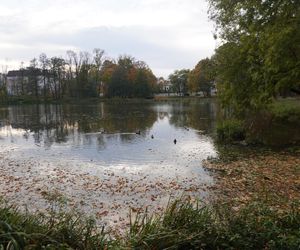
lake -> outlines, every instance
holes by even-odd
[[[202,160],[217,155],[213,140],[211,136],[215,126],[217,106],[213,100],[205,99],[185,99],[181,101],[157,102],[153,101],[137,102],[108,102],[56,105],[21,105],[4,107],[0,108],[0,150],[2,182],[2,195],[22,205],[31,206],[35,209],[41,209],[48,206],[45,203],[45,194],[55,191],[65,196],[69,199],[72,206],[88,212],[96,209],[100,217],[111,213],[112,203],[117,204],[116,210],[126,206],[142,208],[149,205],[156,208],[163,205],[170,195],[176,196],[186,191],[201,198],[207,195],[206,187],[212,183],[213,179],[202,167]],[[116,213],[112,216],[117,217],[121,213]],[[4,182],[9,177],[10,183]]]

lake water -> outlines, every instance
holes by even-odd
[[[127,205],[129,200],[135,199],[140,207],[156,199],[167,197],[172,189],[181,192],[191,189],[191,183],[193,179],[193,191],[198,191],[200,184],[207,185],[213,181],[212,177],[202,168],[202,160],[217,155],[211,135],[215,125],[216,109],[216,104],[213,100],[201,99],[186,100],[181,101],[163,102],[130,102],[110,103],[106,102],[85,104],[49,105],[21,105],[4,107],[0,108],[0,153],[2,153],[2,173],[6,173],[6,178],[15,178],[17,183],[9,182],[12,187],[20,185],[19,189],[12,193],[7,185],[3,189],[2,195],[11,194],[11,199],[18,201],[24,197],[30,198],[32,205],[40,200],[40,190],[50,190],[54,187],[82,205],[82,200],[97,203],[107,201],[107,208],[111,209],[110,205],[112,201],[123,200]],[[85,175],[89,178],[98,178],[100,182],[106,181],[117,185],[122,179],[123,195],[116,196],[117,188],[111,193],[99,194],[100,190],[91,193],[92,187],[87,187],[91,180],[85,180]],[[149,192],[149,196],[136,198],[138,192]],[[74,174],[78,174],[76,185],[70,182]],[[87,203],[85,210],[94,209]],[[150,185],[147,190],[142,189],[145,185]],[[132,186],[136,186],[139,191],[133,190]],[[166,185],[159,190],[158,185]],[[86,188],[86,193],[81,191]]]
[[[104,103],[81,105],[35,105],[13,106],[1,109],[0,116],[0,145],[17,145],[28,155],[44,158],[48,158],[60,156],[72,160],[87,162],[93,161],[101,165],[114,167],[123,166],[153,166],[160,164],[172,166],[199,165],[199,161],[206,157],[216,155],[210,134],[214,126],[216,108],[214,103],[206,100],[164,103],[157,102],[149,103],[122,103],[118,104]],[[176,138],[177,143],[173,144]]]

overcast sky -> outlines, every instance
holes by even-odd
[[[18,68],[22,61],[27,62],[34,57],[38,57],[43,52],[49,56],[65,56],[65,51],[71,49],[77,51],[81,50],[92,52],[93,48],[100,48],[105,50],[106,56],[115,58],[119,55],[127,54],[144,61],[151,67],[156,76],[168,76],[174,69],[191,68],[201,59],[212,55],[216,44],[213,38],[213,23],[208,20],[207,9],[207,4],[205,0],[8,0],[0,0],[0,72],[4,65],[9,65],[9,69]]]

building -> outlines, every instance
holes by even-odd
[[[24,69],[22,70],[15,70],[9,71],[6,77],[6,83],[7,91],[8,95],[12,96],[17,95],[21,95],[25,93],[28,94],[32,94],[37,91],[40,94],[45,84],[45,80],[40,70],[38,69],[37,68],[34,72]]]
[[[166,80],[162,77],[161,77],[159,78],[158,79],[157,84],[158,84],[160,92],[163,93],[170,93],[172,90],[172,83],[171,85],[170,81]]]
[[[216,84],[214,81],[213,83],[210,90],[210,95],[213,96],[217,96],[217,89]]]

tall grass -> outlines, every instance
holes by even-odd
[[[238,210],[227,204],[208,205],[203,206],[198,203],[180,200],[176,200],[168,205],[164,213],[160,215],[151,215],[146,212],[133,216],[128,229],[125,235],[114,238],[96,228],[94,221],[89,219],[84,219],[73,214],[65,214],[59,213],[50,217],[41,214],[37,215],[22,214],[16,208],[9,206],[0,206],[0,249],[300,249],[300,220],[299,203],[293,203],[286,211],[280,211],[269,207],[263,202],[254,202]]]
[[[49,214],[36,214],[22,213],[15,207],[2,202],[0,209],[0,249],[54,249],[103,249],[109,245],[108,235],[104,231],[97,228],[94,219],[86,218],[80,214],[76,213],[56,212],[52,212]]]
[[[276,211],[260,202],[255,202],[238,211],[227,205],[202,206],[186,201],[175,201],[168,206],[164,214],[160,216],[139,215],[131,225],[129,232],[123,242],[127,248],[136,249],[299,249],[300,245],[300,219],[299,206],[292,205],[288,211]]]

